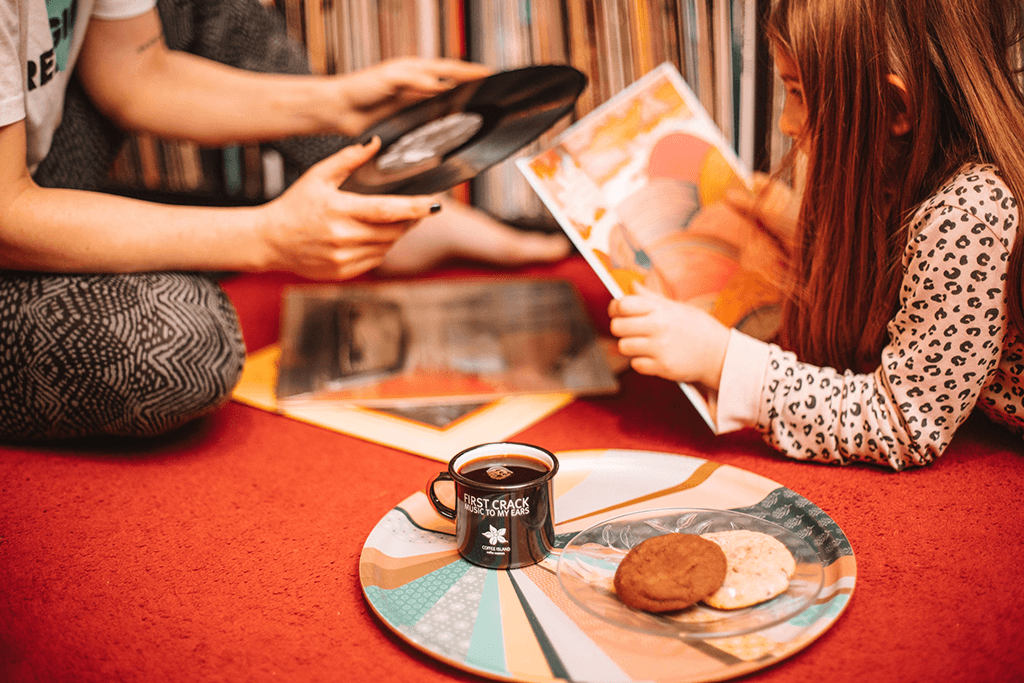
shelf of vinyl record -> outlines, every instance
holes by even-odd
[[[502,71],[536,63],[569,63],[587,74],[590,83],[576,104],[575,118],[581,117],[663,61],[674,63],[748,168],[767,170],[788,149],[776,125],[781,96],[758,25],[768,0],[426,0],[262,0],[283,14],[289,35],[306,46],[313,73],[331,74],[364,68],[385,59],[409,55],[466,58]],[[148,189],[219,194],[253,201],[270,198],[283,190],[283,171],[279,156],[254,146],[205,151],[193,145],[136,137],[124,149],[113,169],[116,182]],[[469,197],[474,204],[503,219],[522,224],[551,223],[549,216],[510,158],[473,180]],[[533,154],[567,126],[575,117],[569,117],[516,156]]]

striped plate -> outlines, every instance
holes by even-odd
[[[383,518],[368,536],[360,558],[360,580],[368,603],[384,624],[417,649],[460,669],[499,680],[534,681],[691,683],[723,680],[761,669],[806,647],[832,625],[846,607],[855,587],[856,563],[851,546],[840,528],[816,504],[764,477],[733,467],[685,455],[629,450],[590,450],[558,453],[560,467],[554,481],[557,548],[564,548],[579,532],[616,516],[661,508],[701,508],[733,511],[761,518],[798,535],[819,554],[823,575],[820,589],[806,607],[786,621],[739,636],[680,639],[630,630],[583,609],[566,595],[556,575],[559,551],[540,564],[511,571],[485,570],[461,560],[455,548],[452,523],[436,515],[422,491],[409,496]]]

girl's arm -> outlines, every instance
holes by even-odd
[[[904,273],[899,309],[888,327],[890,340],[882,353],[880,367],[872,374],[843,373],[798,362],[793,355],[746,338],[732,339],[726,360],[719,406],[719,417],[728,406],[742,406],[735,420],[759,427],[770,443],[790,457],[836,463],[867,461],[902,469],[931,462],[945,451],[959,425],[969,416],[1000,363],[1007,321],[1004,294],[1007,259],[1017,225],[1015,205],[1001,182],[992,173],[979,173],[949,187],[918,215],[904,259]],[[762,358],[761,374],[736,372],[753,358]]]
[[[487,67],[459,61],[409,59],[387,62],[367,70],[336,77],[323,77],[253,73],[220,64],[190,54],[166,49],[156,9],[137,17],[121,20],[91,19],[76,69],[88,94],[102,112],[127,130],[143,130],[163,137],[185,139],[213,146],[325,133],[355,135],[380,118],[425,97],[442,92],[455,83],[488,75]]]
[[[944,452],[959,425],[968,417],[999,365],[1007,322],[1004,293],[1008,253],[1017,228],[1016,207],[999,178],[990,173],[966,176],[919,213],[904,259],[904,274],[899,310],[888,326],[890,342],[882,352],[880,368],[868,375],[799,363],[793,354],[729,330],[701,310],[649,294],[627,297],[611,303],[612,333],[621,337],[619,347],[637,371],[678,381],[700,383],[717,394],[717,422],[723,429],[756,426],[770,443],[789,457],[842,464],[860,460],[899,469],[929,463]]]

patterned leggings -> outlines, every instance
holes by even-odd
[[[0,440],[17,441],[98,435],[149,436],[165,432],[225,404],[240,376],[245,352],[236,312],[212,276],[188,273],[155,273],[124,275],[62,275],[0,271]],[[251,70],[309,73],[302,48],[287,39],[281,19],[254,0],[161,0],[158,6],[169,46]],[[37,170],[34,178],[41,186],[96,190],[125,136],[97,112],[73,78],[66,97],[64,115],[50,151]],[[292,177],[344,144],[340,137],[285,140],[277,146]]]
[[[218,283],[203,274],[159,273],[128,275],[43,275],[0,271],[0,348],[5,356],[0,364],[0,438],[16,441],[97,435],[149,436],[165,432],[225,404],[240,375],[244,360],[244,348],[236,313]]]

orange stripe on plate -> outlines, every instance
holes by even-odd
[[[391,557],[374,548],[365,548],[360,560],[360,573],[364,586],[377,586],[386,590],[400,587],[454,562],[459,560],[458,552],[454,549],[438,553],[419,555],[407,558],[397,558]]]
[[[645,502],[661,498],[685,490],[694,488],[704,482],[720,465],[714,462],[707,461],[698,467],[696,471],[685,481],[675,486],[658,491],[633,499],[625,501],[582,515],[566,520],[558,520],[558,525],[564,525],[586,518],[604,514]]]
[[[502,624],[507,670],[511,675],[526,678],[553,679],[553,675],[524,611],[507,572],[502,571],[497,573]]]

